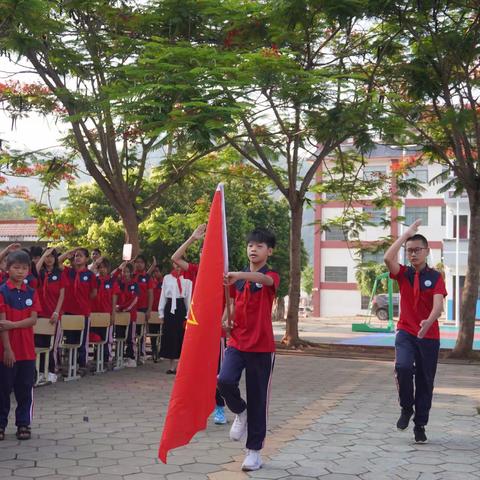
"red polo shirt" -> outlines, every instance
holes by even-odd
[[[273,279],[273,286],[268,286],[251,282],[239,281],[230,287],[230,296],[235,299],[235,304],[234,323],[228,345],[245,352],[275,352],[275,346],[272,323],[272,307],[275,296],[280,280],[279,274],[271,270],[265,266],[257,273],[263,273]]]
[[[95,274],[86,268],[80,270],[76,270],[71,267],[65,267],[65,270],[67,278],[67,285],[65,294],[65,298],[63,310],[66,313],[87,316],[91,314],[91,302],[90,295],[92,291],[97,288],[97,284]]]
[[[120,293],[118,301],[118,307],[120,311],[126,311],[126,309],[130,307],[135,298],[138,298],[140,292],[139,287],[135,280],[131,280],[130,282],[125,282],[123,279],[119,281],[119,287]],[[130,310],[127,310],[131,312],[130,318],[131,322],[135,322],[137,317],[138,301]]]
[[[41,308],[36,291],[24,284],[19,288],[15,287],[9,280],[0,287],[0,312],[5,313],[7,321],[17,322],[29,318],[33,312],[40,312]],[[10,342],[16,361],[31,360],[35,360],[36,357],[35,352],[33,327],[27,327],[8,330]],[[0,341],[0,362],[3,362],[4,349],[3,342]]]
[[[112,305],[113,295],[119,295],[120,289],[117,281],[109,275],[105,277],[98,275],[96,276],[97,286],[97,296],[93,299],[92,304],[92,312],[112,313]]]
[[[416,309],[414,303],[414,293],[413,289],[415,273],[415,268],[408,266],[400,265],[400,269],[397,275],[390,274],[390,277],[398,282],[400,293],[400,318],[396,329],[403,330],[417,337],[420,327],[420,322],[428,318],[433,308],[433,298],[435,294],[447,295],[445,284],[442,276],[439,272],[427,266],[420,273],[420,297]],[[435,339],[440,338],[438,321],[435,321],[427,332],[424,338]]]
[[[55,310],[60,294],[60,290],[67,287],[67,281],[66,272],[56,269],[48,273],[45,269],[41,271],[39,277],[39,286],[37,290],[41,306],[41,311],[39,315],[41,317],[46,317],[50,318]],[[63,304],[61,310],[63,312]]]
[[[191,280],[192,284],[192,294],[194,289],[196,280],[198,274],[199,266],[198,264],[189,263],[186,271],[184,271],[183,275],[185,279],[187,279]]]
[[[139,291],[139,296],[138,300],[137,305],[138,310],[144,310],[148,308],[148,290],[153,289],[153,283],[150,275],[145,272],[135,272],[134,279],[138,285]]]

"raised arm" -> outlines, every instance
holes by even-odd
[[[36,264],[36,268],[37,272],[40,272],[43,265],[47,256],[51,254],[53,250],[53,248],[49,248],[47,249],[46,249]]]
[[[188,270],[188,263],[183,257],[190,245],[204,237],[206,230],[206,224],[200,224],[194,231],[191,235],[177,250],[172,256],[171,259],[172,261],[185,271]]]
[[[73,249],[72,249],[62,254],[58,257],[58,260],[59,264],[63,264],[67,259],[72,259],[73,255],[74,255],[77,248]]]
[[[1,251],[0,252],[0,261],[4,259],[9,253],[20,249],[21,248],[21,244],[19,243],[13,243],[9,245],[6,248]]]
[[[384,255],[384,261],[389,271],[393,276],[397,275],[400,269],[400,266],[398,262],[398,253],[400,249],[407,239],[417,233],[419,227],[421,223],[421,219],[417,219],[413,224],[409,226],[401,236],[395,240],[393,244],[388,248]]]

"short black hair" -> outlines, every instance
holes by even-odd
[[[82,247],[78,248],[77,247],[76,251],[80,251],[88,258],[90,257],[89,252],[90,251],[86,248]]]
[[[423,235],[419,234],[416,234],[408,238],[407,239],[405,243],[405,244],[410,241],[420,241],[423,243],[424,247],[428,248],[429,247],[427,239]]]
[[[18,250],[16,251],[10,252],[7,257],[7,267],[5,268],[9,269],[12,265],[17,263],[18,264],[27,265],[29,268],[31,265],[31,261],[30,257],[28,253],[22,250]]]
[[[142,260],[146,265],[147,261],[146,257],[142,254],[138,254],[135,258],[135,263],[138,260]]]
[[[272,231],[262,228],[256,228],[250,232],[247,236],[246,241],[248,243],[253,242],[260,243],[264,243],[270,248],[275,248],[276,242],[276,238]]]
[[[31,246],[29,252],[29,253],[32,258],[35,257],[41,257],[43,250],[41,246]]]
[[[54,264],[53,268],[56,269],[60,268],[59,267],[59,263],[58,258],[59,254],[57,250],[55,249],[53,249],[51,253],[51,254],[54,258]],[[46,270],[46,267],[44,263],[42,266],[42,270]],[[47,251],[49,247],[47,247],[42,253],[42,255]]]
[[[96,253],[101,254],[101,250],[99,248],[94,248],[92,251],[92,255],[94,252],[98,252]]]

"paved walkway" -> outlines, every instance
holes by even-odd
[[[278,356],[274,377],[270,415],[270,430],[264,454],[265,467],[248,475],[239,471],[243,456],[242,445],[228,440],[228,426],[209,425],[208,430],[199,434],[190,445],[173,451],[169,456],[169,465],[163,465],[156,459],[159,437],[173,379],[164,373],[166,366],[161,363],[85,378],[78,382],[61,383],[36,390],[36,413],[32,440],[20,444],[15,439],[12,424],[7,430],[7,438],[0,446],[0,479],[41,478],[48,480],[86,479],[91,480],[228,480],[255,478],[263,479],[330,480],[480,480],[480,416],[475,408],[480,404],[480,366],[440,365],[431,422],[427,430],[430,442],[425,445],[413,445],[411,431],[398,433],[394,427],[398,412],[391,363],[301,356]]]

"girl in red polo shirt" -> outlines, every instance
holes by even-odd
[[[65,314],[76,315],[82,315],[85,319],[85,326],[81,346],[78,350],[78,360],[80,367],[85,368],[88,360],[89,318],[91,311],[91,303],[97,294],[97,284],[95,274],[87,268],[89,260],[89,253],[87,249],[83,248],[77,248],[60,256],[58,260],[62,263],[68,256],[71,260],[73,265],[64,267],[66,273],[67,283],[65,294],[65,300],[63,309]],[[69,343],[73,343],[78,342],[79,336],[78,332],[65,331],[64,333]]]
[[[153,296],[152,311],[158,312],[160,298],[162,290],[163,278],[161,271],[159,266],[155,263],[151,270],[153,290]],[[155,364],[158,362],[157,337],[150,337],[152,353],[152,358]],[[149,327],[149,333],[159,333],[160,329],[160,324],[150,324]]]
[[[153,300],[153,282],[151,276],[146,271],[146,266],[147,262],[145,256],[141,255],[137,255],[134,262],[134,277],[139,289],[139,294],[137,306],[137,311],[145,313],[146,319],[148,321],[152,310]],[[143,337],[143,341],[141,347],[141,354],[144,360],[146,356],[145,337]],[[138,336],[141,331],[139,325],[136,332]]]
[[[397,425],[398,430],[404,430],[408,427],[410,419],[414,414],[414,438],[416,443],[425,443],[427,439],[424,429],[428,422],[431,405],[440,344],[438,320],[443,310],[444,298],[447,294],[443,277],[439,272],[429,267],[426,262],[429,252],[427,239],[416,232],[422,221],[417,220],[389,247],[384,256],[384,260],[389,270],[391,278],[397,280],[400,291],[400,314],[395,342],[395,369],[401,412]],[[403,244],[411,265],[407,267],[398,263],[398,253]]]
[[[89,268],[92,272],[96,271],[97,295],[92,302],[92,312],[109,313],[111,316],[110,326],[106,329],[101,327],[91,328],[91,333],[99,335],[101,339],[107,339],[104,350],[104,362],[110,361],[111,357],[113,341],[113,317],[115,306],[113,303],[114,296],[119,294],[119,288],[118,281],[110,275],[110,264],[109,260],[103,257],[97,257],[95,261],[95,268]]]
[[[58,365],[58,346],[61,340],[62,331],[60,325],[60,321],[64,300],[67,281],[64,270],[59,264],[57,251],[53,248],[46,248],[36,265],[36,269],[38,276],[39,285],[38,290],[39,298],[42,309],[40,313],[40,317],[50,318],[50,322],[56,324],[56,331],[54,341],[54,347],[50,353],[49,364],[49,370],[53,375],[57,371]],[[50,343],[50,336],[35,335],[35,345],[38,347],[47,347]],[[40,372],[44,372],[43,365],[44,357],[42,354],[40,362]]]
[[[138,285],[134,277],[134,269],[131,263],[126,263],[121,266],[122,275],[119,278],[119,294],[116,311],[123,312],[130,312],[130,326],[127,339],[125,355],[127,359],[125,363],[125,367],[136,367],[136,327],[137,309],[139,294],[140,293]],[[125,327],[116,327],[120,329]]]

